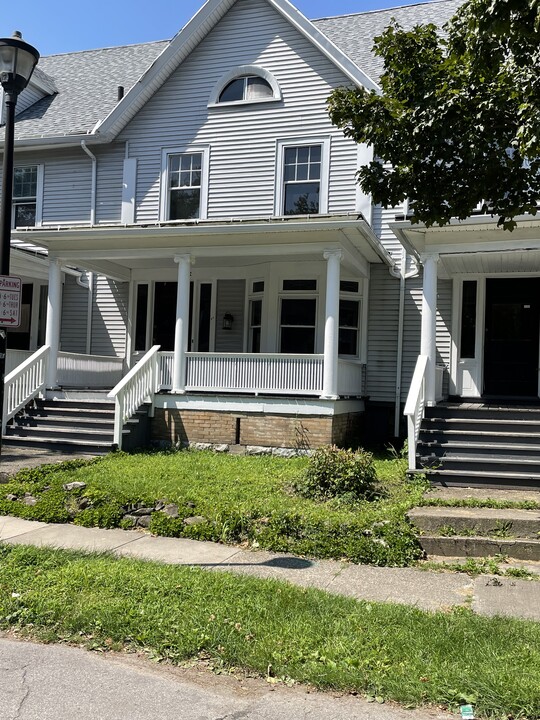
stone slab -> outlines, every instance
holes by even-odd
[[[519,502],[528,501],[537,502],[540,506],[540,490],[525,490],[482,488],[454,487],[433,487],[426,492],[426,499],[458,500],[471,499],[482,501],[488,499],[509,502]]]
[[[102,552],[111,551],[141,538],[140,532],[115,529],[88,528],[67,524],[51,524],[8,539],[6,543],[22,545],[26,544],[41,547],[49,547],[65,549],[73,549],[92,552]]]
[[[499,576],[480,576],[474,580],[474,590],[473,609],[476,613],[489,616],[509,616],[532,620],[540,621],[540,582],[498,577]]]
[[[31,521],[20,518],[9,516],[0,516],[0,541],[7,540],[14,537],[21,536],[39,529],[46,527],[46,523],[35,521]]]
[[[411,568],[387,568],[370,566],[348,565],[334,579],[326,589],[330,592],[376,602],[391,602],[415,606],[421,609],[435,611],[457,606],[464,606],[469,603],[473,587],[472,579],[463,574],[438,573],[428,572]]]
[[[115,550],[115,554],[135,558],[174,564],[207,567],[211,567],[219,563],[227,561],[238,553],[238,549],[233,546],[228,546],[210,542],[203,542],[182,538],[171,538],[146,535],[139,535],[135,541],[121,546]]]
[[[500,555],[527,561],[540,561],[540,540],[526,539],[504,539],[480,537],[458,536],[445,537],[421,535],[419,539],[420,545],[429,557],[434,556],[486,557]]]
[[[319,561],[306,559],[286,554],[277,554],[264,551],[240,551],[228,561],[218,564],[213,570],[224,570],[265,579],[273,579],[286,581],[302,587],[314,587],[325,590],[336,576],[341,572],[343,564],[335,561]]]
[[[478,536],[498,531],[504,531],[512,537],[527,538],[538,538],[540,531],[540,510],[476,508],[424,507],[417,507],[409,511],[408,516],[413,523],[424,532],[431,533],[438,532],[443,526],[450,526],[458,531],[467,530],[473,530]]]

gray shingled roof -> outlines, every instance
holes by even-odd
[[[25,139],[58,137],[90,133],[97,122],[104,119],[117,103],[118,86],[124,86],[126,94],[171,41],[157,42],[56,55],[40,58],[39,67],[42,81],[47,80],[52,88],[56,87],[58,92],[42,99],[18,115],[16,123],[16,139]],[[452,16],[463,0],[441,0],[422,4],[313,20],[314,25],[355,62],[358,67],[376,81],[382,72],[382,62],[372,54],[373,39],[395,18],[405,29],[421,23],[432,22],[440,26]],[[0,129],[0,141],[3,140],[3,129]]]
[[[388,9],[318,19],[311,22],[321,31],[360,68],[376,83],[383,71],[383,61],[372,53],[373,41],[390,23],[393,18],[406,29],[410,29],[416,25],[432,23],[440,27],[453,16],[464,0],[441,0],[437,2],[421,3]]]
[[[45,97],[17,116],[16,137],[21,139],[79,134],[86,134],[113,109],[117,102],[118,86],[123,86],[127,92],[169,43],[169,41],[157,42],[42,57],[39,63],[40,70],[53,80],[59,93]]]

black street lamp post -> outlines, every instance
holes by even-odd
[[[10,244],[12,213],[14,135],[15,111],[18,95],[27,85],[39,58],[39,53],[35,48],[23,41],[21,32],[15,32],[11,38],[0,38],[0,83],[4,92],[5,136],[3,154],[2,186],[0,202],[0,275],[10,275]],[[3,428],[4,383],[6,354],[6,330],[2,327],[0,331],[0,402],[1,424]],[[2,446],[2,433],[0,429],[0,454]]]

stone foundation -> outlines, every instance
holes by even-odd
[[[162,442],[174,444],[203,443],[252,446],[275,448],[293,448],[303,450],[313,449],[322,445],[334,443],[341,446],[355,445],[359,439],[363,413],[359,412],[338,414],[333,416],[285,415],[254,413],[250,414],[204,410],[192,410],[162,409],[156,408],[151,430],[152,442],[157,443]]]

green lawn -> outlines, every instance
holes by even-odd
[[[318,687],[357,692],[410,705],[433,703],[454,709],[463,701],[472,702],[478,718],[540,718],[540,624],[510,619],[484,618],[462,609],[446,613],[429,613],[403,606],[361,602],[275,581],[263,581],[221,573],[101,556],[33,548],[0,546],[0,628],[14,628],[46,641],[66,641],[97,649],[120,649],[143,650],[156,659],[167,659],[177,664],[200,656],[218,670],[236,667],[280,679],[312,683]]]
[[[160,511],[153,514],[150,529],[157,534],[232,543],[247,542],[253,546],[282,552],[287,551],[315,557],[334,558],[381,565],[409,565],[421,555],[415,533],[405,517],[407,510],[421,500],[423,485],[406,481],[404,460],[388,457],[375,460],[382,495],[376,500],[345,504],[336,501],[318,502],[302,498],[292,492],[291,483],[305,468],[307,460],[302,458],[253,457],[185,451],[169,453],[113,454],[92,463],[73,462],[19,473],[10,484],[0,486],[0,514],[11,514],[51,522],[74,522],[81,525],[106,527],[127,526],[123,516],[134,506],[152,506],[158,501],[178,504],[178,518],[170,518]],[[62,485],[75,481],[87,483],[83,490],[64,491]],[[185,518],[204,517],[204,522],[186,525]],[[26,504],[25,492],[37,500],[35,505]]]

